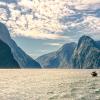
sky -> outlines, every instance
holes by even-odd
[[[79,38],[83,35],[87,35],[92,37],[92,38],[96,40],[100,40],[100,0],[0,0],[0,21],[6,24],[10,32],[11,37],[15,40],[18,45],[19,46],[27,53],[31,56],[31,57],[36,58],[41,55],[54,51],[60,48],[63,44],[71,42],[77,42]]]

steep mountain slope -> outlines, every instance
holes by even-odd
[[[72,59],[73,68],[100,68],[100,47],[99,49],[100,43],[99,45],[100,42],[96,42],[91,38],[87,36],[82,36],[79,40],[78,44],[75,50],[74,51]]]
[[[95,41],[91,38],[88,36],[82,36],[79,40],[79,41],[77,45],[74,43],[72,43],[66,44],[57,51],[41,56],[36,59],[41,65],[44,68],[76,68],[81,69],[92,68],[96,69],[94,68],[100,68],[100,41]]]
[[[3,41],[7,44],[8,44],[11,49],[12,52],[15,59],[22,68],[41,68],[39,63],[34,60],[30,57],[16,45],[16,44],[11,38],[8,30],[6,26],[2,23],[0,23],[0,39]]]
[[[36,59],[40,64],[43,68],[66,68],[66,67],[70,68],[71,62],[71,57],[73,53],[74,49],[76,45],[75,43],[69,43],[67,44],[66,44],[59,49],[58,51],[54,52],[41,56],[40,57]]]
[[[100,49],[100,41],[96,41],[96,47]]]
[[[0,68],[20,68],[19,64],[17,62],[14,58],[10,48],[7,44],[0,40]]]

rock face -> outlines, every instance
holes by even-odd
[[[63,45],[58,51],[47,54],[44,55],[39,57],[39,58],[36,59],[40,64],[42,67],[43,68],[71,68],[69,67],[71,64],[71,58],[76,45],[75,43],[69,43],[64,45]]]
[[[11,49],[12,55],[13,53],[14,58],[18,63],[21,68],[41,68],[40,64],[34,60],[29,56],[22,50],[18,47],[14,41],[14,40],[11,39],[9,32],[6,26],[2,23],[0,23],[0,39],[8,45]]]
[[[95,41],[96,42],[96,46],[99,50],[100,48],[100,41]]]
[[[100,68],[100,47],[98,46],[100,46],[99,42],[100,44],[99,40],[98,42],[96,42],[91,38],[87,36],[82,36],[79,40],[78,44],[75,50],[74,51],[72,59],[73,68]]]
[[[14,58],[10,48],[7,44],[0,40],[0,68],[20,68],[19,64],[17,62]]]
[[[36,59],[41,65],[44,68],[70,68],[77,69],[75,68],[80,69],[84,69],[89,68],[87,69],[92,68],[90,69],[100,68],[100,41],[95,41],[91,38],[88,36],[82,36],[79,40],[78,44],[72,43],[66,44],[58,50],[59,51],[54,52],[41,56]]]

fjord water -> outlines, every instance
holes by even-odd
[[[96,70],[98,73],[99,74],[98,77],[91,77],[91,72],[95,70],[75,70],[59,69],[21,69],[12,69],[6,70],[8,69],[3,69],[1,70],[0,71],[0,100],[100,100],[100,70]]]

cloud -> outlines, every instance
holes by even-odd
[[[60,46],[64,44],[62,43],[48,43],[45,45],[54,46]]]
[[[65,36],[58,34],[54,34],[43,32],[41,32],[37,30],[33,30],[27,31],[17,30],[17,32],[15,33],[18,33],[13,35],[17,36],[15,35],[20,36],[28,37],[36,39],[64,39],[65,38],[66,40],[66,36]]]
[[[27,8],[32,8],[33,4],[30,0],[20,0],[22,1],[18,2],[19,5],[24,7]]]
[[[82,0],[81,3],[84,4],[91,4],[100,3],[100,0]]]
[[[5,22],[11,31],[11,35],[14,36],[23,36],[38,39],[62,39],[70,41],[73,41],[73,37],[75,36],[79,37],[80,35],[87,34],[97,37],[98,35],[100,38],[100,33],[99,35],[100,29],[100,23],[99,25],[100,19],[100,0],[18,0],[20,1],[14,0],[15,1],[11,0],[13,1],[7,4],[9,5],[4,4],[5,1],[2,2],[4,3],[0,3],[0,4],[4,6],[0,6],[0,21],[1,21]],[[70,37],[70,39],[67,38]]]

